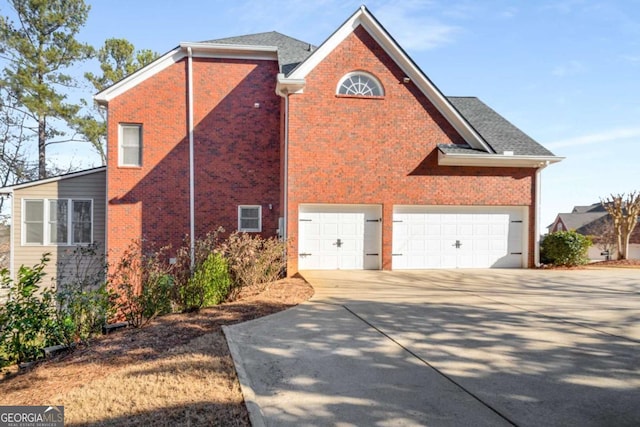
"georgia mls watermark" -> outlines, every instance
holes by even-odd
[[[64,406],[0,406],[0,427],[64,427]]]

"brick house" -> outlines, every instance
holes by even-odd
[[[612,217],[606,211],[602,203],[594,203],[594,204],[582,206],[575,206],[570,213],[558,213],[555,220],[547,227],[549,233],[561,231],[575,231],[580,234],[591,237],[593,244],[588,251],[587,256],[590,260],[595,261],[604,260],[608,257],[612,259],[617,259],[617,238],[614,230]],[[628,259],[640,259],[640,227],[636,225],[630,236],[629,242],[629,246],[627,255]]]
[[[106,245],[110,259],[116,259],[132,240],[142,238],[152,245],[179,247],[187,236],[200,236],[219,227],[285,238],[288,242],[288,275],[303,269],[387,269],[485,267],[530,267],[536,264],[540,170],[560,160],[475,97],[445,97],[363,5],[319,47],[274,32],[183,44],[94,97],[108,112],[108,136]]]

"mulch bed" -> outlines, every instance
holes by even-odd
[[[123,367],[160,358],[170,349],[186,344],[203,335],[215,332],[222,333],[221,327],[253,319],[284,310],[307,300],[313,295],[313,288],[299,276],[282,280],[251,289],[244,289],[235,301],[204,309],[197,313],[173,314],[157,318],[141,329],[127,328],[95,339],[87,346],[80,346],[74,351],[58,355],[49,360],[38,363],[26,370],[8,369],[0,379],[0,405],[41,405],[51,398],[105,376]],[[219,351],[228,353],[226,346]]]
[[[599,266],[610,267],[633,268],[640,268],[640,259],[628,259],[624,260],[617,260],[601,261],[589,264],[588,266],[593,266],[597,267]]]

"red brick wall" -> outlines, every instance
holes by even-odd
[[[263,235],[270,236],[276,232],[280,207],[279,187],[280,183],[280,98],[274,93],[277,64],[273,61],[225,60],[205,60],[196,58],[193,63],[194,85],[194,121],[196,237],[222,226],[229,232],[237,229],[237,206],[241,204],[263,205]],[[175,250],[189,234],[189,162],[188,145],[186,60],[181,60],[109,102],[108,157],[108,247],[111,261],[115,262],[133,239],[143,238],[146,246],[158,248],[170,244]],[[141,168],[118,168],[118,123],[143,124],[143,164]]]
[[[463,143],[462,139],[430,102],[411,83],[403,84],[404,74],[366,32],[360,27],[307,76],[304,93],[290,96],[289,156],[289,187],[288,236],[290,240],[288,274],[297,272],[297,213],[299,203],[322,203],[383,204],[383,242],[382,261],[384,269],[391,269],[392,212],[394,204],[451,205],[488,205],[533,206],[535,198],[534,184],[535,169],[460,167],[437,166],[437,143]],[[347,72],[363,69],[381,80],[385,93],[384,99],[369,99],[335,96],[337,83]],[[530,265],[533,261],[533,220],[535,211],[531,208],[530,213]]]

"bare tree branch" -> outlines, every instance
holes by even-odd
[[[611,194],[606,198],[601,200],[602,205],[611,216],[613,221],[613,226],[617,237],[618,249],[618,259],[627,259],[629,250],[629,242],[631,234],[637,223],[638,217],[640,214],[640,192],[634,191],[625,196],[625,193],[617,194]]]

